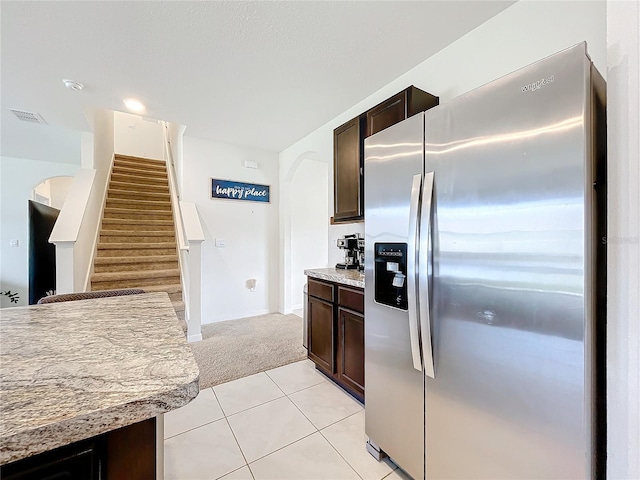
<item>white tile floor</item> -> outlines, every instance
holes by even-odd
[[[408,479],[405,474],[389,461],[378,462],[365,451],[364,407],[314,369],[313,362],[305,360],[201,391],[198,397],[186,406],[165,415],[165,479],[188,480],[222,479],[275,480],[323,479],[386,480]]]

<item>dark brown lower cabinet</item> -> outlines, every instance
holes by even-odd
[[[338,310],[338,333],[339,343],[337,351],[337,379],[364,398],[364,316],[355,312],[340,307]]]
[[[6,480],[156,480],[156,421],[155,417],[110,432],[4,465],[0,469],[0,478]]]
[[[333,326],[334,320],[334,307],[332,303],[310,296],[308,302],[308,355],[310,359],[329,373],[333,374],[335,370],[334,330]]]
[[[309,278],[308,283],[308,358],[316,364],[317,368],[330,377],[337,383],[356,397],[364,401],[364,294],[362,289]]]

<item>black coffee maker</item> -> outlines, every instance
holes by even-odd
[[[336,264],[336,269],[356,269],[360,267],[359,242],[364,240],[360,238],[360,234],[356,233],[357,234],[346,235],[341,238],[337,239],[337,247],[345,250],[345,259],[343,263]]]

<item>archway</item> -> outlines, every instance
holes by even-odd
[[[28,280],[29,304],[33,304],[46,295],[54,294],[56,287],[56,255],[55,246],[48,241],[74,177],[51,177],[41,182],[33,188],[28,210],[29,228],[28,265],[29,273]]]
[[[291,165],[284,177],[282,186],[285,197],[284,220],[283,270],[284,276],[283,280],[284,298],[283,306],[286,313],[291,312],[300,313],[303,306],[303,286],[306,280],[303,272],[305,268],[316,268],[326,266],[328,253],[329,191],[329,165],[314,152],[310,151],[299,155]]]
[[[31,199],[36,202],[55,208],[59,210],[62,208],[70,187],[73,180],[73,176],[57,176],[45,179],[34,187],[31,193]]]

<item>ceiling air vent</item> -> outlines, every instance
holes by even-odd
[[[39,114],[15,109],[10,109],[10,111],[14,113],[18,119],[24,121],[33,123],[46,124],[44,120]]]

